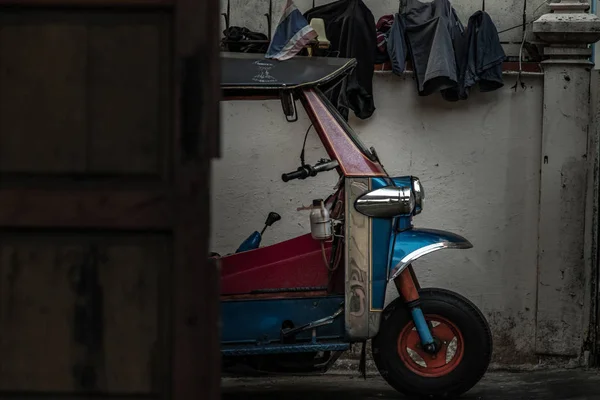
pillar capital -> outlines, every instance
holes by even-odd
[[[537,38],[546,44],[544,54],[550,63],[589,63],[588,59],[591,55],[590,45],[600,40],[600,18],[593,14],[588,13],[590,6],[589,2],[576,0],[560,0],[549,5],[553,12],[543,15],[533,23],[533,31]]]

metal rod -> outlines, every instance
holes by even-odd
[[[333,323],[336,318],[342,314],[344,310],[343,302],[341,306],[333,315],[311,322],[296,328],[282,330],[283,337],[292,336],[300,332],[326,325]]]
[[[522,71],[521,74],[523,76],[544,76],[544,72],[536,72]],[[508,70],[504,70],[503,72],[502,70],[502,75],[513,76],[519,75],[519,71]],[[392,70],[388,70],[375,70],[374,72],[377,74],[393,74]],[[414,75],[414,71],[410,70],[407,70],[401,75],[406,76],[410,76]]]
[[[227,0],[227,7],[226,12],[221,14],[224,17],[225,21],[225,25],[227,31],[228,30],[230,26],[230,0]]]
[[[222,40],[222,43],[229,44],[235,44],[233,43],[242,44],[268,44],[269,42],[269,40],[238,40],[240,41],[232,40],[224,40],[226,39]]]
[[[271,40],[237,40],[239,41],[233,40],[223,39],[221,42],[225,44],[269,44]],[[319,42],[318,40],[314,39],[307,43],[307,45],[318,44]]]
[[[265,15],[267,19],[268,31],[268,36],[269,42],[271,41],[272,27],[272,0],[269,0],[269,12],[265,14],[263,15]]]
[[[597,44],[592,44],[591,47],[592,50],[591,61],[595,63],[596,45]],[[597,15],[596,14],[596,4],[597,0],[592,0],[591,3],[591,14]]]

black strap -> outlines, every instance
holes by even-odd
[[[313,124],[311,124],[307,130],[305,136],[302,149],[300,155],[301,165],[303,168],[306,164],[305,163],[305,149],[307,137],[310,130],[313,126]]]
[[[485,0],[482,0],[482,11],[486,12],[485,11]]]

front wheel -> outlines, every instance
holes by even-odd
[[[381,375],[393,388],[407,395],[441,398],[453,398],[469,390],[482,378],[490,363],[492,352],[492,337],[486,319],[473,303],[458,294],[442,289],[420,289],[421,307],[429,324],[434,338],[438,344],[439,351],[435,354],[426,353],[420,346],[420,339],[408,310],[401,299],[397,299],[385,309],[378,334],[372,341],[373,358]]]

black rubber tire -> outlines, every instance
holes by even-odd
[[[439,377],[424,377],[411,371],[399,357],[397,347],[398,339],[402,330],[412,319],[407,308],[401,299],[397,299],[388,305],[383,313],[379,333],[372,341],[372,350],[375,363],[382,377],[396,390],[406,395],[422,398],[455,398],[466,392],[479,382],[487,370],[491,359],[493,344],[489,326],[484,316],[474,304],[459,294],[443,289],[420,289],[421,308],[425,314],[436,314],[449,320],[462,332],[464,343],[464,354],[461,362],[449,374]]]

